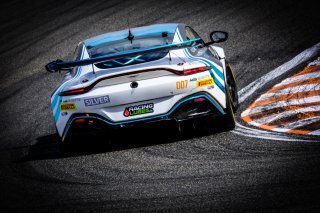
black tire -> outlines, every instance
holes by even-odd
[[[230,96],[228,88],[226,88],[226,104],[227,108],[226,109],[226,113],[223,117],[223,121],[222,121],[224,129],[222,130],[228,131],[233,130],[235,127],[235,121],[233,107],[230,100],[231,99]]]
[[[233,130],[235,127],[235,121],[234,112],[238,109],[239,105],[238,97],[238,93],[235,80],[231,69],[229,64],[227,64],[226,75],[226,88],[225,86],[226,92],[226,115],[223,116],[223,125],[224,129],[222,130],[228,131]]]
[[[227,64],[226,67],[226,81],[227,89],[229,90],[230,102],[232,106],[233,112],[236,112],[239,107],[238,89],[237,88],[236,81],[231,68],[229,64]]]
[[[60,153],[64,155],[69,155],[72,151],[72,144],[69,140],[65,141],[61,141],[63,140],[60,137],[59,145]]]
[[[59,150],[61,154],[65,155],[70,153],[72,149],[71,150],[71,145],[70,141],[63,141],[58,132],[56,128],[56,130],[57,139],[59,146]]]

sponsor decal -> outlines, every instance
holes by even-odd
[[[198,76],[198,80],[201,80],[206,78],[210,78],[210,75],[204,75],[199,77]]]
[[[210,78],[210,75],[203,75],[205,76],[196,77],[198,78],[193,78],[189,80],[191,82],[204,79],[206,78]]]
[[[124,116],[126,117],[138,115],[150,113],[152,113],[154,112],[153,107],[154,109],[154,104],[152,103],[146,103],[148,104],[144,104],[132,106],[126,107],[123,113]]]
[[[86,106],[91,106],[103,104],[111,102],[110,101],[110,99],[108,95],[106,96],[104,96],[92,98],[84,99],[85,106],[88,107]]]
[[[214,85],[210,86],[206,88],[210,90],[214,89]]]
[[[68,115],[68,112],[63,112],[62,111],[61,116],[65,116]]]
[[[76,104],[72,102],[67,102],[69,103],[64,103],[60,104],[60,110],[61,112],[65,112],[75,110],[77,110],[77,108]]]
[[[207,79],[199,80],[196,82],[196,87],[199,88],[197,87],[212,86],[214,83],[213,78],[205,78]]]
[[[77,102],[82,100],[78,98],[75,99],[67,99],[62,101],[63,103],[72,102]]]
[[[177,90],[184,89],[188,87],[188,80],[184,80],[180,81],[177,81],[176,84],[176,88]]]

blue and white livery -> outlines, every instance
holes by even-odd
[[[232,70],[225,57],[223,49],[213,45],[227,39],[227,33],[220,31],[213,31],[210,35],[211,41],[206,44],[193,29],[185,24],[171,23],[167,24],[158,24],[108,33],[80,42],[77,47],[73,61],[64,62],[60,60],[53,61],[45,67],[50,72],[67,71],[65,78],[61,84],[53,93],[51,97],[51,105],[57,131],[63,142],[80,133],[86,133],[86,129],[96,129],[100,131],[107,131],[111,128],[123,127],[130,125],[167,120],[179,123],[205,117],[222,120],[227,129],[233,129],[235,124],[233,114],[238,107],[238,98],[235,78]]]

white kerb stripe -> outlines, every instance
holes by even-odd
[[[304,92],[316,90],[320,90],[320,84],[304,84],[306,85],[301,85],[293,87],[287,88],[280,90],[275,91],[271,93],[266,93],[261,96],[260,97],[258,100],[262,100],[267,99],[273,97],[289,94],[296,93],[294,92],[299,92],[303,91]],[[320,99],[319,100],[320,102]]]
[[[315,72],[302,75],[294,76],[286,79],[280,83],[275,85],[275,87],[288,84],[296,82],[310,79],[315,78],[320,78],[320,70],[316,72]]]
[[[270,122],[286,117],[296,114],[301,113],[312,112],[316,111],[320,111],[320,104],[319,106],[315,106],[302,108],[288,111],[277,114],[272,115],[258,119],[254,120],[253,122],[257,123],[262,124],[270,123]],[[250,125],[252,122],[249,122]]]
[[[317,117],[309,118],[301,120],[296,121],[291,123],[284,126],[283,128],[292,129],[296,129],[303,126],[319,121],[320,121],[320,117],[318,115]],[[282,127],[277,127],[280,128]]]
[[[259,88],[260,88],[270,81],[276,77],[274,76],[278,77],[284,74],[288,71],[300,64],[308,60],[312,57],[316,56],[318,54],[320,47],[320,42],[312,47],[302,52],[298,55],[289,61],[275,69],[266,74],[260,78],[251,83],[239,91],[239,101],[240,103],[247,99],[250,95],[251,95]]]
[[[310,135],[320,135],[320,130],[315,130],[317,131],[313,131],[308,134]]]
[[[282,101],[270,103],[270,104],[252,108],[250,109],[245,110],[241,115],[243,117],[248,115],[265,111],[270,110],[276,108],[289,106],[293,105],[297,105],[309,103],[319,102],[320,100],[320,96],[312,96],[312,97],[297,99]]]

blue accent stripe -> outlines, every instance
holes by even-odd
[[[205,60],[196,58],[190,55],[187,50],[184,50],[184,51],[188,58],[199,61],[207,65],[207,66],[209,65],[216,71],[215,73],[217,74],[217,71],[215,70],[219,70],[211,63],[206,62]],[[225,93],[225,89],[223,85],[217,80],[214,79],[216,79],[212,71],[212,70],[213,69],[209,70],[211,76],[214,80],[215,83],[222,92]],[[219,71],[218,71],[219,74],[221,72]],[[224,79],[223,77],[222,79]]]
[[[224,80],[224,76],[222,72],[221,71],[217,69],[218,68],[214,66],[209,62],[207,63],[210,63],[216,74],[223,80]]]
[[[223,80],[224,80],[223,72],[222,74],[220,70],[218,70],[209,60],[202,58],[197,58],[193,56],[185,49],[183,50],[187,57],[190,59],[199,61],[207,65],[210,65],[218,76]],[[225,90],[224,85],[222,85],[217,79],[216,81],[213,73],[212,70],[209,70],[211,76],[214,80],[215,83],[222,92],[225,93]],[[179,32],[177,32],[178,38],[179,36],[180,41],[184,41],[183,40],[181,37]]]
[[[110,125],[120,125],[132,123],[149,120],[157,118],[166,118],[171,114],[182,104],[190,100],[198,98],[203,98],[207,99],[210,103],[216,107],[222,115],[225,115],[226,114],[222,108],[212,100],[209,96],[205,94],[200,94],[202,95],[198,95],[190,97],[181,101],[172,108],[168,113],[160,115],[144,118],[142,118],[134,120],[119,122],[111,122],[107,120],[105,120],[95,116],[80,116],[74,117],[69,123],[68,121],[68,125],[66,129],[63,137],[66,135],[71,125],[74,121],[75,119],[84,118],[94,118],[102,121]]]

